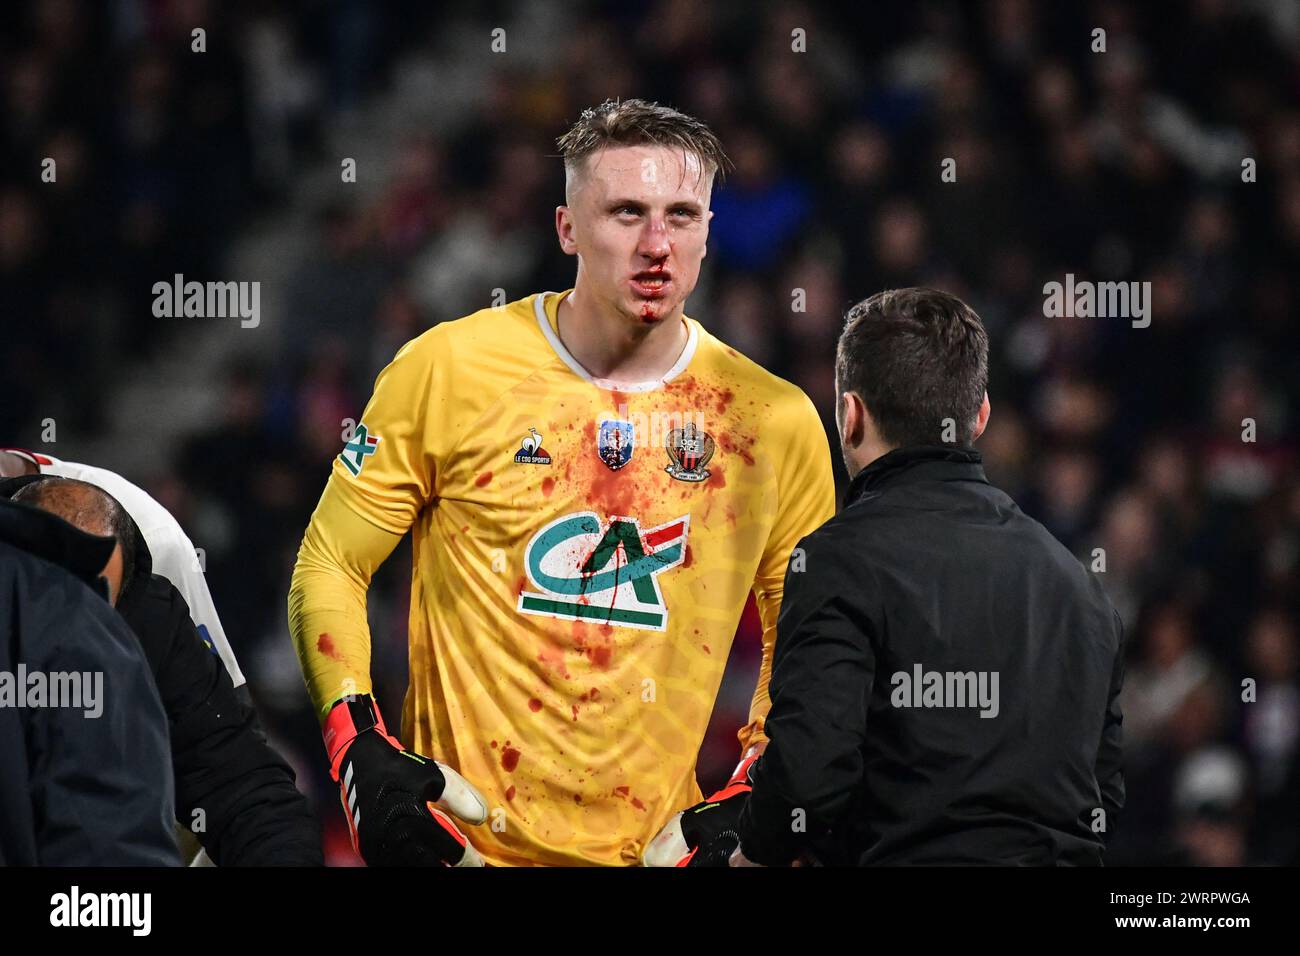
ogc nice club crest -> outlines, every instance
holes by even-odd
[[[706,466],[715,453],[715,443],[712,437],[692,423],[687,423],[682,428],[671,430],[665,442],[665,447],[671,462],[665,469],[670,476],[679,480],[691,482],[703,481],[710,477],[710,473]]]

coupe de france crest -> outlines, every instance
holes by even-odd
[[[691,482],[699,482],[710,478],[710,471],[705,467],[715,453],[715,440],[691,421],[681,428],[672,430],[665,440],[665,448],[670,459],[670,463],[665,469],[669,475],[675,479]]]
[[[615,419],[600,421],[597,433],[597,452],[603,463],[612,470],[617,471],[629,463],[632,457],[634,448],[634,428],[631,422]]]
[[[661,574],[683,563],[689,527],[689,514],[644,531],[635,517],[612,517],[604,524],[594,512],[577,512],[552,521],[537,532],[526,546],[525,564],[529,580],[537,590],[520,593],[517,609],[521,613],[660,631],[665,630],[669,615],[658,579]]]
[[[351,440],[346,443],[344,449],[340,454],[340,459],[349,472],[355,477],[361,473],[367,457],[375,454],[381,438],[377,435],[370,434],[366,425],[362,423],[357,426]]]

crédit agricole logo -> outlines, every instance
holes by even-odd
[[[526,591],[519,596],[518,609],[522,613],[663,631],[669,616],[657,576],[683,563],[689,524],[689,514],[644,531],[635,517],[612,516],[606,524],[594,512],[578,512],[552,521],[537,532],[526,546],[525,563],[529,579],[541,593]]]

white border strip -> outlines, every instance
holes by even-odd
[[[540,329],[548,342],[559,357],[573,372],[583,379],[603,389],[632,393],[653,391],[670,381],[686,370],[693,358],[698,345],[698,335],[695,323],[687,322],[688,340],[676,362],[661,379],[638,383],[627,384],[593,377],[571,354],[563,344],[549,322],[545,308],[547,297],[558,294],[550,291],[536,294],[534,305],[534,310]]]

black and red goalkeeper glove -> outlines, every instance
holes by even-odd
[[[323,727],[332,778],[340,784],[341,799],[355,849],[369,866],[483,866],[482,859],[447,813],[473,825],[484,822],[488,810],[483,796],[452,768],[407,750],[388,733],[371,695],[359,695],[335,703]]]
[[[741,809],[752,788],[749,772],[760,753],[750,752],[741,761],[724,787],[709,796],[705,801],[676,814],[647,846],[642,858],[643,865],[653,867],[726,867],[731,853],[739,846],[738,825]]]

